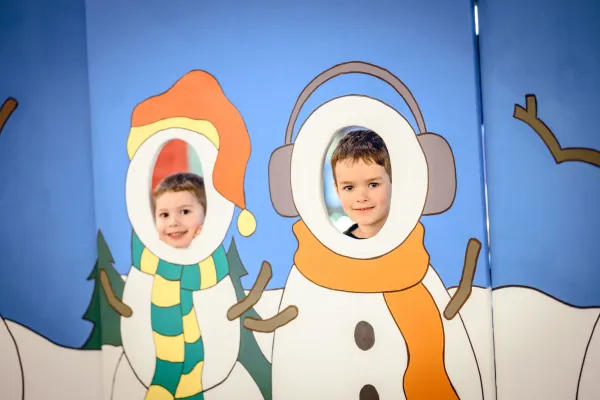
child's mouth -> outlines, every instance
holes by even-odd
[[[178,232],[170,233],[168,234],[169,238],[175,239],[179,239],[184,236],[187,232],[188,231],[184,231],[182,232]]]
[[[368,212],[374,208],[374,206],[372,207],[356,208],[355,207],[354,211],[360,213],[364,213]]]

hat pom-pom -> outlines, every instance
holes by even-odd
[[[247,237],[251,235],[255,232],[256,228],[256,220],[253,214],[248,210],[244,209],[238,217],[237,222],[238,230],[242,236]]]

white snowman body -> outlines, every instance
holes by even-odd
[[[293,144],[291,156],[291,192],[295,209],[310,233],[324,246],[341,257],[357,260],[372,260],[387,254],[400,247],[421,219],[430,193],[429,181],[431,174],[423,148],[412,127],[397,110],[378,100],[365,96],[349,95],[330,100],[316,108],[302,125]],[[327,289],[308,280],[293,265],[283,291],[280,312],[290,305],[298,307],[298,317],[275,331],[272,360],[273,400],[313,399],[344,400],[366,397],[395,400],[405,398],[403,382],[409,358],[405,341],[386,304],[383,294],[352,293]],[[375,132],[384,140],[390,156],[392,183],[389,211],[385,224],[374,237],[358,240],[342,234],[331,222],[323,201],[323,162],[335,134],[342,128],[350,126],[365,127]],[[478,400],[483,398],[481,379],[475,355],[460,315],[449,321],[440,315],[443,322],[445,342],[444,358],[446,371],[461,400]],[[434,299],[441,314],[451,298],[434,268],[429,268],[423,283]],[[372,330],[375,339],[370,348],[362,350],[353,336],[358,324]],[[310,264],[310,248],[303,258]],[[360,396],[364,386],[370,396]],[[304,245],[298,237],[300,249]]]
[[[173,264],[186,265],[196,264],[209,257],[222,243],[232,222],[235,205],[220,194],[213,185],[212,176],[218,151],[215,145],[204,135],[182,128],[168,128],[155,133],[142,143],[131,160],[127,175],[126,196],[128,215],[139,240],[157,257]],[[196,152],[202,163],[208,210],[201,234],[185,249],[172,248],[158,238],[152,215],[149,184],[152,180],[153,167],[157,156],[164,145],[174,139],[186,141]],[[205,391],[223,382],[235,366],[240,346],[240,319],[232,321],[227,320],[227,310],[237,302],[232,281],[228,275],[213,286],[193,293],[193,302],[201,334],[205,354],[202,375],[202,386]],[[152,289],[154,277],[132,267],[127,277],[122,300],[132,309],[132,317],[121,317],[121,332],[124,351],[134,373],[147,388],[150,384],[154,374],[156,359],[151,317]],[[206,130],[215,129],[210,125],[206,125]],[[208,136],[216,136],[215,132]]]
[[[332,290],[321,287],[306,279],[294,265],[289,275],[282,297],[280,311],[291,305],[297,306],[299,311],[298,317],[275,332],[274,337],[272,362],[273,400],[288,400],[312,398],[337,400],[358,399],[361,389],[367,385],[373,386],[381,399],[404,399],[403,378],[409,362],[406,343],[387,307],[383,294],[353,293]],[[451,321],[442,317],[445,341],[444,359],[448,375],[458,395],[461,400],[479,400],[483,398],[481,380],[478,365],[467,332],[459,314]],[[423,282],[434,299],[441,313],[450,298],[441,280],[431,266]],[[374,342],[371,348],[364,350],[355,342],[355,330],[358,323],[371,325],[374,333]]]
[[[229,321],[226,316],[228,310],[236,301],[235,291],[231,279],[227,276],[213,287],[194,292],[193,297],[194,307],[202,336],[204,351],[204,365],[202,373],[202,387],[207,390],[217,385],[223,381],[234,367],[239,352],[240,332],[240,320]],[[121,330],[124,352],[135,374],[147,388],[150,384],[154,375],[156,356],[151,323],[151,304],[153,277],[133,268],[126,281],[123,297],[123,301],[131,307],[133,314],[130,318],[121,317]]]

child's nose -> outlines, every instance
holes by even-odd
[[[365,189],[359,189],[356,194],[357,194],[357,200],[363,202],[368,200],[368,191]]]

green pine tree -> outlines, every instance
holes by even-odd
[[[92,331],[82,348],[85,349],[96,350],[101,349],[101,343],[102,339],[101,335],[100,312],[100,305],[99,300],[100,296],[99,292],[100,288],[98,281],[96,281],[91,299],[87,309],[84,314],[83,319],[89,321],[94,325]],[[96,262],[90,275],[86,280],[96,279],[98,275],[98,262]]]
[[[82,319],[90,321],[94,325],[93,329],[85,343],[82,347],[84,349],[101,349],[101,345],[106,345],[121,346],[120,321],[120,315],[109,306],[106,295],[102,289],[100,281],[100,270],[104,270],[107,274],[113,290],[117,297],[122,298],[124,286],[124,281],[114,267],[114,260],[107,244],[100,230],[99,229],[97,240],[97,251],[98,255],[97,260],[92,271],[87,279],[95,281],[94,290],[88,307]]]
[[[271,364],[264,355],[258,345],[253,333],[245,328],[241,322],[241,334],[240,350],[238,360],[244,367],[252,377],[259,388],[265,400],[272,400],[271,370]],[[227,253],[230,274],[236,294],[237,301],[241,301],[246,296],[240,278],[248,274],[240,258],[234,238],[232,238],[231,244]],[[261,318],[253,308],[244,313],[240,318],[240,322],[246,317]]]

